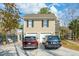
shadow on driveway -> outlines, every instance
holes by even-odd
[[[7,50],[2,50],[4,51],[0,51],[0,56],[14,56],[16,53],[13,52],[15,51]]]

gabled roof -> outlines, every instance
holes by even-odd
[[[53,14],[28,14],[25,16],[24,17],[25,20],[32,19],[39,19],[37,20],[44,19],[56,19],[57,17]]]

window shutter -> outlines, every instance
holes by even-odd
[[[42,21],[42,28],[43,26],[43,19]]]
[[[34,27],[34,20],[32,20],[32,27]]]
[[[28,26],[28,19],[27,21],[27,28]]]
[[[49,20],[47,20],[47,27],[49,27]]]

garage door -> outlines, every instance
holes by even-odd
[[[40,34],[40,42],[42,43],[45,37],[45,36],[50,35],[52,34]]]

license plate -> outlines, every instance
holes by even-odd
[[[30,44],[32,43],[27,43]]]
[[[56,42],[53,42],[53,44],[56,44]]]

